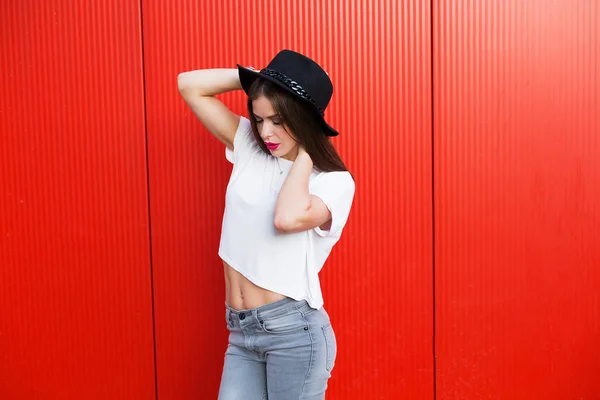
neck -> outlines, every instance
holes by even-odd
[[[298,147],[294,147],[290,152],[280,157],[282,158],[292,162],[295,161],[298,155]]]

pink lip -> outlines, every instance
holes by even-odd
[[[278,148],[280,144],[278,143],[265,142],[266,147],[270,150],[274,150]]]

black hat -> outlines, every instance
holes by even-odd
[[[324,112],[331,98],[333,91],[333,85],[327,74],[316,62],[301,54],[290,50],[281,50],[265,68],[259,71],[237,65],[239,72],[239,77],[243,90],[248,94],[250,87],[255,80],[260,77],[276,84],[311,106],[327,128],[325,134],[329,136],[337,136],[338,132],[329,125],[324,118]]]

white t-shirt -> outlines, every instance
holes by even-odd
[[[296,233],[279,233],[274,226],[274,209],[278,194],[294,162],[264,153],[257,144],[252,134],[250,121],[242,116],[234,140],[234,150],[226,149],[226,157],[234,165],[227,188],[219,252],[219,256],[234,269],[258,286],[297,300],[306,300],[312,308],[319,309],[324,304],[318,275],[333,247],[339,240],[349,215],[355,191],[354,181],[348,171],[322,173],[314,169],[309,180],[309,192],[318,197],[326,204],[332,215],[331,227],[327,232],[318,228]]]

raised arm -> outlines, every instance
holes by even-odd
[[[331,225],[332,216],[330,211],[324,202],[320,198],[309,193],[309,180],[313,165],[312,159],[304,149],[300,148],[298,155],[280,191],[275,205],[274,226],[278,231],[288,233],[299,232],[319,227],[324,230],[328,230]]]
[[[241,86],[237,69],[206,69],[183,72],[178,75],[178,89],[183,98],[200,121],[215,137],[229,148],[233,150],[234,136],[238,126],[240,117],[232,112],[219,100],[214,96],[228,91],[241,89]]]

